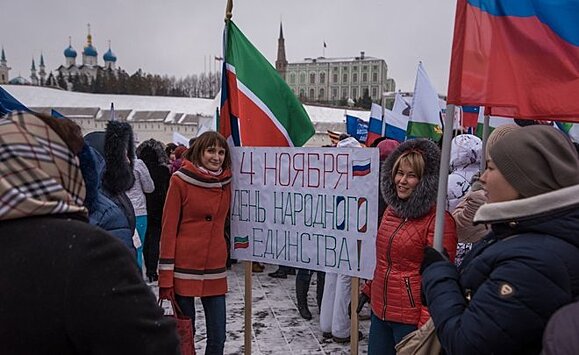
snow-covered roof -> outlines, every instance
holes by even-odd
[[[45,108],[49,107],[57,109],[62,108],[91,108],[91,113],[94,108],[100,108],[100,113],[96,114],[97,119],[109,119],[111,103],[114,104],[115,114],[129,120],[158,121],[163,116],[165,123],[198,124],[200,117],[210,118],[215,116],[216,109],[220,105],[220,95],[213,99],[152,96],[93,94],[67,91],[47,87],[12,85],[1,85],[4,89],[27,107]],[[308,105],[304,105],[305,109],[313,122],[344,123],[346,113],[363,119],[367,121],[369,117],[369,111],[347,110],[340,108],[333,108]],[[153,113],[162,111],[162,115]]]
[[[212,99],[148,96],[95,94],[72,92],[45,87],[10,85],[2,85],[2,87],[18,100],[28,107],[98,107],[102,110],[109,110],[113,102],[115,110],[150,111],[169,111],[166,120],[171,122],[176,113],[184,113],[194,115],[209,117],[214,116],[216,104]]]

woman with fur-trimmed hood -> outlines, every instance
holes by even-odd
[[[368,350],[368,354],[396,354],[395,345],[406,335],[428,320],[428,311],[421,303],[421,277],[419,271],[423,256],[424,247],[433,244],[435,221],[435,215],[440,159],[440,151],[433,142],[423,139],[415,139],[403,143],[387,158],[381,171],[381,191],[388,206],[379,226],[376,242],[376,266],[372,282],[367,283],[360,298],[360,305],[370,301],[372,310]],[[450,214],[445,214],[444,246],[453,260],[457,241],[455,224]]]
[[[135,151],[133,133],[131,126],[127,122],[111,121],[107,125],[106,132],[93,132],[85,136],[87,143],[93,147],[96,151],[102,155],[105,164],[102,176],[100,188],[103,194],[118,206],[126,219],[126,221],[119,221],[119,225],[128,226],[119,232],[118,237],[127,244],[127,240],[132,253],[136,256],[136,249],[130,243],[135,230],[135,217],[134,210],[130,201],[125,192],[129,190],[134,183],[133,166],[134,168]]]

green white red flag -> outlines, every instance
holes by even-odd
[[[224,47],[224,61],[222,73],[221,106],[221,112],[218,123],[219,131],[223,135],[237,146],[302,146],[314,135],[315,131],[312,123],[303,106],[283,79],[269,62],[250,42],[230,19],[225,26],[223,43]]]

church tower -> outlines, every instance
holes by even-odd
[[[88,25],[87,44],[82,53],[82,64],[86,66],[92,67],[97,66],[97,58],[98,54],[96,48],[93,46],[92,41],[92,36],[90,32],[90,24]]]
[[[39,71],[38,73],[40,78],[40,85],[43,86],[45,85],[46,81],[46,76],[45,65],[43,55],[41,52]]]
[[[283,36],[283,29],[281,21],[280,23],[280,31],[278,41],[278,47],[277,58],[275,62],[276,69],[280,75],[285,81],[286,78],[286,73],[288,62],[286,58],[285,47],[285,40]]]
[[[117,58],[114,54],[111,49],[111,43],[109,39],[109,48],[107,52],[103,55],[103,59],[105,63],[105,68],[114,70],[115,68],[115,64],[117,60]]]
[[[2,47],[0,59],[0,84],[7,84],[9,80],[9,73],[10,67],[8,67],[5,52],[3,47]]]
[[[32,59],[31,72],[30,78],[31,80],[31,84],[34,85],[39,85],[39,80],[37,75],[35,63],[34,58]]]
[[[76,61],[77,53],[74,49],[71,44],[71,38],[69,35],[69,47],[64,50],[64,54],[66,61],[65,67],[69,68],[76,65]]]

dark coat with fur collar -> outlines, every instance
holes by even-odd
[[[428,318],[428,311],[422,306],[420,297],[421,287],[421,279],[419,269],[423,259],[424,247],[433,244],[435,208],[437,193],[440,153],[438,147],[432,142],[420,138],[402,143],[387,159],[381,169],[381,191],[388,206],[380,224],[376,241],[376,266],[372,283],[367,284],[363,292],[370,296],[373,313],[378,319],[413,325],[422,325]],[[423,174],[414,192],[405,200],[398,198],[391,173],[396,160],[404,153],[412,149],[420,151],[426,163]],[[455,224],[450,213],[445,214],[444,245],[453,260],[455,255],[457,239]]]

